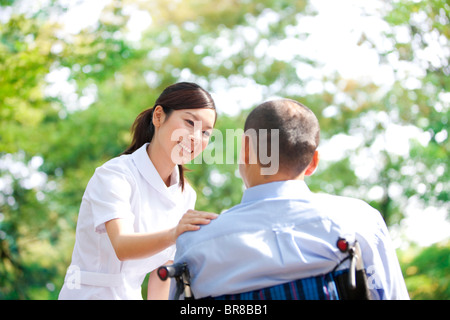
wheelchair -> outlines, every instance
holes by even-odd
[[[337,248],[342,252],[348,255],[341,261],[328,273],[306,278],[300,279],[274,286],[251,291],[234,294],[227,294],[219,296],[203,298],[203,299],[224,300],[371,300],[368,284],[368,280],[362,258],[360,246],[356,240],[352,245],[345,238],[339,238],[336,243]],[[176,281],[176,291],[174,299],[179,300],[181,295],[187,300],[194,300],[195,298],[190,286],[190,274],[188,266],[184,263],[177,263],[172,265],[164,266],[158,268],[157,273],[160,279],[164,281],[173,277]],[[337,270],[346,260],[350,260],[349,268]]]

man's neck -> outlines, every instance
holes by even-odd
[[[297,176],[294,176],[280,172],[276,173],[278,174],[272,175],[267,175],[255,174],[251,177],[248,180],[248,188],[267,183],[279,181],[296,180],[304,180],[304,172]]]

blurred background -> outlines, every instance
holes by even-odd
[[[181,81],[195,81],[213,94],[219,113],[216,129],[240,129],[249,110],[264,100],[280,97],[292,98],[310,107],[318,116],[322,130],[320,169],[306,181],[312,190],[364,199],[381,212],[391,232],[411,299],[450,299],[449,139],[450,73],[449,18],[450,6],[446,0],[364,0],[312,0],[308,1],[280,0],[95,0],[0,0],[0,299],[56,299],[71,258],[79,205],[85,188],[96,167],[121,153],[130,142],[130,127],[138,113],[154,104],[156,98],[167,85]],[[220,212],[240,202],[243,186],[237,171],[238,139],[233,142],[224,140],[223,154],[214,154],[223,164],[190,164],[188,176],[198,195],[197,209]],[[234,163],[226,163],[227,156],[234,156]]]

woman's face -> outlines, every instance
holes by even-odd
[[[155,136],[166,154],[174,164],[185,164],[197,157],[207,146],[213,129],[216,115],[215,110],[211,109],[187,109],[175,110],[168,116],[163,112],[161,107],[161,116],[159,126],[156,126]]]

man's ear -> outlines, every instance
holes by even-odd
[[[165,114],[163,108],[159,105],[157,106],[156,106],[153,112],[153,116],[152,121],[154,126],[157,128],[163,123],[165,118]]]
[[[242,164],[246,164],[245,165],[249,164],[250,160],[250,137],[244,134],[243,133],[242,139],[241,156],[240,154]]]
[[[317,167],[320,159],[320,157],[318,152],[317,149],[314,153],[313,157],[310,163],[306,169],[305,174],[305,176],[309,176],[313,174]]]

